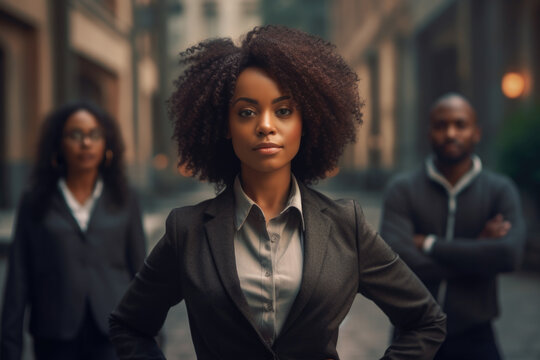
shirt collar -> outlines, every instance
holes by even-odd
[[[236,176],[233,186],[235,201],[235,210],[236,230],[238,230],[242,227],[248,216],[253,206],[260,208],[244,191],[241,185],[239,176]],[[280,214],[280,215],[286,212],[290,208],[294,208],[298,210],[302,224],[302,230],[305,230],[305,227],[302,209],[301,195],[299,187],[294,175],[291,175],[291,189],[289,193],[286,205]]]
[[[447,179],[439,172],[435,165],[434,160],[434,155],[429,156],[426,160],[426,168],[428,177],[434,181],[442,185],[446,189],[449,194],[456,194],[460,192],[471,183],[482,170],[482,163],[480,159],[477,155],[474,154],[471,156],[473,165],[470,170],[461,177],[457,183],[453,186],[449,183]]]
[[[85,206],[89,203],[93,203],[95,200],[101,196],[103,189],[103,182],[101,178],[102,177],[98,177],[95,184],[94,189],[89,199],[84,204],[80,204],[75,198],[69,189],[65,180],[62,176],[58,181],[58,185],[64,197],[70,208],[74,209],[78,209]]]

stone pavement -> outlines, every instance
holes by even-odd
[[[538,303],[540,296],[540,274],[519,272],[500,276],[500,294],[502,314],[495,324],[505,360],[540,360],[540,307]],[[341,326],[338,349],[342,360],[362,359],[376,359],[381,357],[388,343],[390,329],[390,325],[384,314],[370,301],[358,295],[348,316]],[[192,191],[161,198],[157,197],[148,198],[143,202],[144,216],[144,224],[148,239],[149,248],[152,248],[163,233],[165,219],[170,210],[174,207],[194,204],[204,199],[214,196],[213,188],[209,186],[200,186]],[[181,303],[171,309],[163,330],[165,339],[164,352],[168,359],[196,360],[190,336],[185,305]],[[358,200],[362,206],[369,222],[376,228],[378,227],[380,208],[380,194],[346,190],[322,183],[318,188],[333,198],[353,198]],[[0,234],[8,233],[14,215],[3,211],[0,215]],[[6,264],[6,258],[0,256],[0,288],[3,290]],[[27,336],[24,360],[33,360],[29,350],[30,341]]]

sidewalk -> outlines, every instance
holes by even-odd
[[[505,360],[540,360],[540,307],[537,303],[540,296],[540,274],[520,272],[500,275],[500,295],[502,314],[495,324]],[[381,357],[388,343],[390,325],[384,314],[370,301],[358,295],[351,310],[341,327],[338,349],[342,360],[362,359],[375,359]],[[196,203],[215,195],[212,186],[202,186],[189,192],[181,193],[166,197],[153,197],[145,200],[143,204],[144,214],[144,225],[147,236],[149,249],[151,249],[163,234],[166,217],[172,208]],[[185,305],[182,303],[171,309],[164,327],[165,341],[165,355],[169,359],[196,360],[191,342]],[[322,183],[318,188],[333,198],[354,198],[361,204],[368,221],[374,228],[378,228],[381,201],[380,194],[356,191]],[[13,213],[0,212],[0,237],[4,234],[10,234],[13,218]],[[0,288],[3,290],[6,264],[5,257],[0,256]],[[27,336],[25,356],[22,360],[32,360],[30,352],[30,342]]]

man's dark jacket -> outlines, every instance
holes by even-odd
[[[525,231],[518,193],[515,186],[508,178],[483,169],[456,196],[453,235],[451,239],[445,239],[447,222],[449,214],[449,195],[443,186],[428,176],[427,168],[423,166],[414,171],[397,176],[389,185],[385,194],[381,227],[381,236],[401,257],[427,286],[436,298],[441,282],[446,282],[446,293],[443,299],[438,300],[444,303],[443,309],[448,317],[448,334],[461,332],[475,325],[486,323],[494,319],[499,314],[496,274],[515,270],[521,258],[525,236]],[[506,236],[499,238],[478,238],[485,224],[498,214],[502,214],[505,220],[510,221],[512,227]],[[428,255],[414,247],[413,234],[436,235],[437,239]]]

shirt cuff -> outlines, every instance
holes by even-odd
[[[435,242],[437,239],[435,235],[431,234],[430,234],[426,236],[422,246],[422,251],[427,254],[429,254],[431,251]]]

